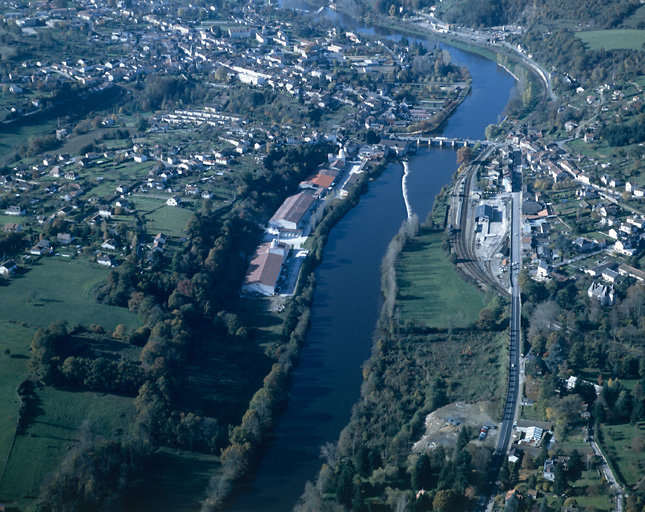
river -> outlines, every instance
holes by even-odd
[[[306,481],[315,479],[321,464],[320,447],[328,442],[335,442],[349,419],[352,405],[358,400],[362,381],[361,365],[369,357],[381,302],[380,285],[380,263],[388,244],[407,215],[401,189],[402,165],[394,163],[388,166],[380,178],[371,183],[368,192],[331,232],[325,250],[323,263],[315,272],[317,284],[312,308],[311,327],[302,350],[299,364],[293,373],[290,397],[256,473],[231,499],[226,509],[235,512],[282,512],[291,510],[304,489]],[[482,138],[487,125],[498,121],[513,92],[514,79],[493,62],[478,55],[466,52],[429,38],[422,41],[430,47],[437,45],[448,50],[454,63],[468,67],[472,77],[472,91],[440,130],[447,137]],[[456,170],[456,152],[450,149],[425,148],[410,159],[407,182],[409,201],[413,211],[423,221],[431,209],[434,198]],[[319,13],[351,31],[400,38],[397,34],[363,26],[347,16],[326,9]],[[287,0],[289,7],[312,9],[298,0]]]

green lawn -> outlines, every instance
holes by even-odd
[[[167,206],[165,205],[145,215],[147,229],[151,233],[162,232],[167,235],[177,237],[185,236],[184,230],[189,220],[193,215],[193,211],[180,207]]]
[[[584,510],[588,510],[594,507],[598,512],[611,511],[611,501],[608,493],[603,488],[603,482],[597,470],[590,470],[588,471],[583,471],[580,479],[576,480],[572,485],[577,489],[588,488],[582,493],[586,495],[576,495],[575,498],[579,505]]]
[[[55,321],[62,319],[67,320],[70,324],[79,323],[84,325],[99,324],[111,331],[119,324],[124,324],[131,328],[136,328],[139,324],[138,317],[124,308],[96,303],[92,297],[92,291],[106,279],[108,270],[100,265],[81,259],[72,260],[53,257],[43,258],[23,274],[12,278],[7,286],[0,287],[0,323],[13,320],[37,327],[44,327]]]
[[[444,328],[451,327],[463,327],[470,324],[477,319],[479,312],[484,305],[484,298],[482,293],[472,285],[467,283],[460,278],[441,247],[442,233],[422,229],[417,237],[405,247],[399,258],[396,269],[399,292],[397,300],[401,321],[413,320],[430,327]]]
[[[158,194],[160,195],[155,194],[155,197],[144,195],[134,195],[130,197],[130,198],[135,205],[136,209],[139,213],[144,214],[148,213],[165,205],[166,197],[168,195]]]
[[[583,510],[594,510],[598,512],[609,512],[612,510],[612,506],[611,501],[607,493],[606,493],[595,496],[576,496],[575,498],[579,506]]]
[[[617,469],[624,482],[629,486],[634,485],[645,473],[645,420],[633,425],[629,424],[611,425],[602,425],[603,440],[601,444],[606,456],[611,459],[612,466]]]
[[[631,49],[636,50],[642,48],[645,41],[645,30],[615,29],[613,30],[602,30],[577,32],[576,35],[593,50],[602,49],[608,50],[619,49]]]
[[[123,429],[134,420],[135,414],[132,398],[109,395],[101,395],[91,392],[70,392],[48,387],[38,390],[38,400],[25,434],[18,436],[7,465],[5,474],[0,486],[0,501],[16,500],[18,504],[30,509],[33,504],[31,496],[36,496],[44,477],[54,469],[72,446],[79,441],[81,425],[93,435],[110,438],[117,438],[123,433]]]
[[[136,209],[145,221],[149,234],[161,232],[168,236],[181,237],[185,236],[184,230],[189,220],[193,216],[193,211],[189,209],[177,206],[167,206],[163,195],[154,194],[156,197],[142,196],[131,196],[130,199],[134,202]]]
[[[7,223],[12,223],[21,224],[24,228],[26,221],[26,216],[17,216],[7,215],[4,213],[5,209],[0,209],[0,229],[4,230],[4,225]]]

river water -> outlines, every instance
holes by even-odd
[[[327,442],[335,442],[349,419],[352,405],[359,399],[362,378],[361,365],[369,356],[381,303],[380,284],[380,263],[389,242],[407,216],[401,188],[402,165],[394,163],[387,167],[382,176],[370,184],[370,189],[331,232],[325,250],[323,262],[315,273],[317,284],[314,296],[310,330],[302,350],[299,364],[293,373],[290,397],[256,473],[231,499],[227,509],[236,512],[282,512],[291,510],[304,489],[306,481],[314,481],[321,464],[320,447]],[[444,136],[482,139],[487,125],[498,121],[506,104],[514,92],[514,79],[492,61],[429,38],[423,42],[430,47],[437,46],[448,50],[454,63],[468,67],[473,80],[471,93],[441,129]],[[434,198],[456,170],[456,151],[449,149],[429,148],[421,149],[411,160],[407,184],[412,211],[423,221],[429,213]],[[320,14],[349,30],[395,38],[401,35],[360,25],[353,19],[325,8]],[[287,0],[289,7],[312,9],[298,0]]]

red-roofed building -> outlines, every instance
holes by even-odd
[[[320,188],[325,189],[331,187],[335,180],[335,176],[320,174],[309,176],[306,180],[302,181],[299,186],[301,188]]]
[[[288,252],[287,246],[275,240],[271,242],[263,244],[259,246],[248,268],[242,289],[245,293],[257,293],[263,295],[274,295],[276,286],[279,279],[282,266]]]

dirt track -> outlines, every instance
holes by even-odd
[[[429,414],[425,420],[425,433],[420,440],[415,443],[412,450],[416,452],[428,449],[432,449],[441,444],[449,448],[455,447],[458,434],[463,426],[475,427],[477,431],[484,425],[491,427],[484,441],[471,441],[474,443],[494,449],[497,440],[498,430],[498,423],[493,419],[495,406],[492,402],[485,401],[472,404],[458,402],[447,405]]]

